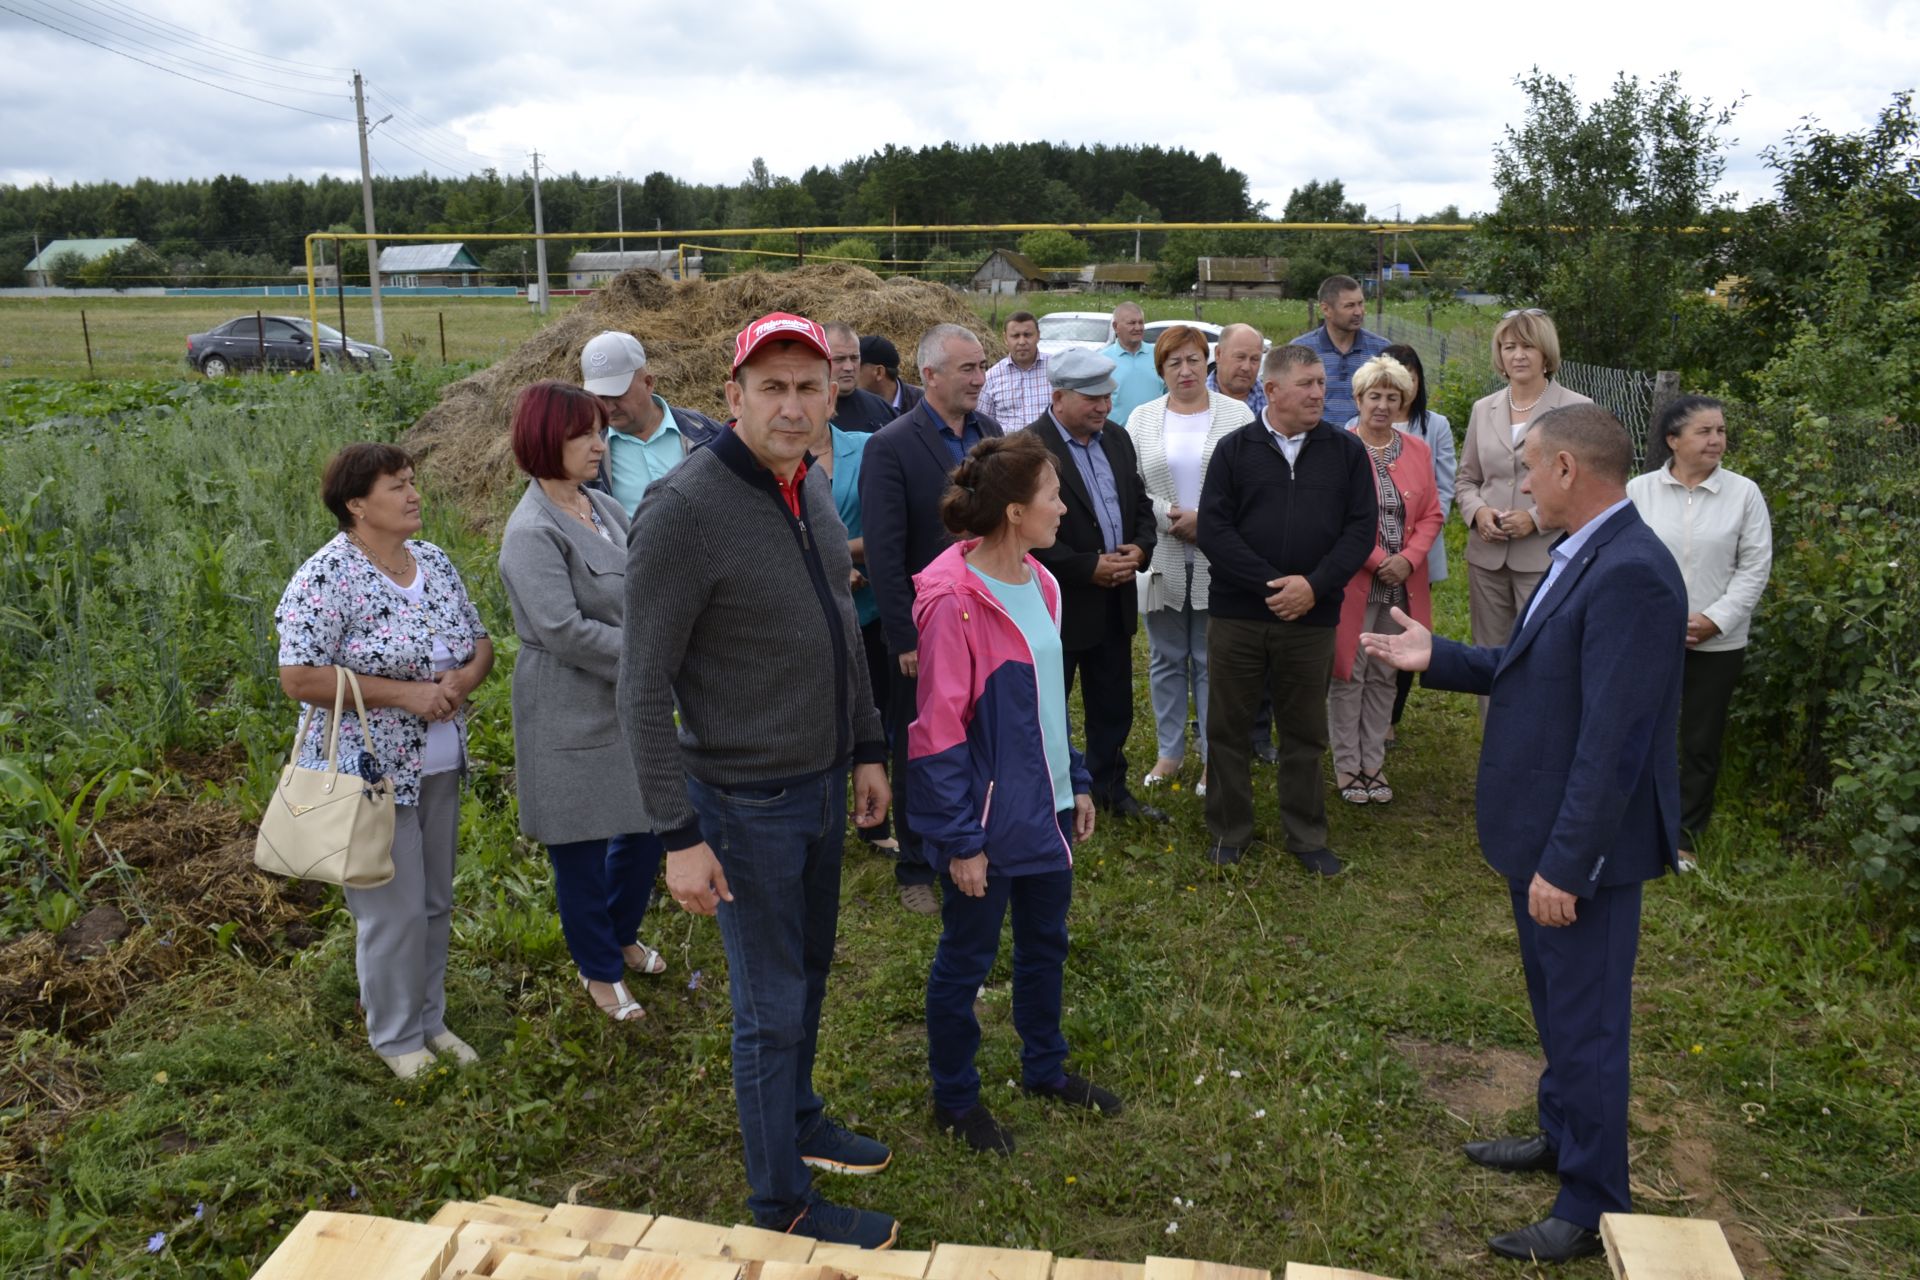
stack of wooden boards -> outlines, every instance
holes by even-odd
[[[939,1244],[929,1251],[868,1251],[744,1225],[725,1227],[685,1219],[566,1204],[549,1207],[492,1195],[482,1202],[450,1201],[424,1225],[364,1215],[310,1211],[255,1274],[254,1280],[694,1280],[1273,1280],[1267,1270],[1156,1256],[1138,1264],[1057,1257],[1047,1252]],[[1716,1223],[1612,1215],[1602,1228],[1619,1280],[1741,1280]],[[1383,1280],[1353,1271],[1290,1262],[1284,1280]]]

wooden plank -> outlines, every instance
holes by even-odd
[[[547,1212],[546,1225],[566,1231],[570,1235],[590,1242],[630,1248],[636,1246],[654,1221],[654,1216],[583,1205],[563,1204],[555,1206]]]
[[[525,1215],[536,1221],[543,1220],[549,1212],[548,1206],[496,1195],[485,1196],[482,1203],[504,1210]]]
[[[710,1258],[686,1257],[653,1251],[643,1246],[630,1252],[614,1274],[615,1280],[740,1280],[743,1264],[739,1261]]]
[[[1283,1280],[1391,1280],[1384,1277],[1349,1269],[1294,1262],[1287,1262]]]
[[[1056,1258],[1050,1280],[1145,1280],[1146,1269],[1143,1264],[1072,1258]]]
[[[847,1245],[822,1243],[817,1246],[809,1259],[813,1264],[827,1265],[850,1275],[862,1277],[890,1276],[908,1280],[923,1280],[932,1256],[932,1252],[893,1249],[881,1251],[862,1249]]]
[[[847,1275],[839,1269],[807,1262],[788,1262],[773,1260],[756,1260],[748,1262],[743,1272],[742,1280],[848,1280]]]
[[[491,1244],[483,1240],[462,1241],[455,1237],[455,1250],[443,1269],[441,1280],[449,1280],[462,1273],[482,1274],[493,1250]]]
[[[775,1231],[746,1224],[736,1224],[724,1235],[720,1255],[724,1257],[792,1263],[805,1263],[818,1244],[812,1237]]]
[[[727,1228],[711,1224],[669,1216],[659,1216],[641,1239],[641,1247],[654,1252],[690,1255],[696,1257],[713,1257],[718,1255],[727,1235]]]
[[[496,1223],[473,1221],[465,1224],[459,1229],[458,1238],[462,1244],[475,1240],[485,1240],[501,1249],[511,1249],[563,1260],[580,1258],[589,1254],[588,1242],[570,1236],[563,1232],[543,1226],[510,1226]]]
[[[308,1212],[255,1274],[256,1280],[436,1280],[454,1251],[454,1232],[448,1228],[362,1215],[316,1211]]]
[[[1049,1252],[944,1244],[936,1244],[926,1275],[926,1280],[1047,1280],[1053,1264],[1052,1256]]]
[[[1717,1221],[1631,1214],[1602,1214],[1600,1232],[1615,1280],[1741,1280],[1742,1273]]]
[[[567,1260],[545,1258],[522,1252],[511,1252],[500,1256],[490,1274],[498,1280],[612,1280],[623,1263],[589,1257]]]
[[[1271,1280],[1271,1273],[1264,1269],[1243,1267],[1211,1262],[1150,1256],[1145,1261],[1145,1280]]]
[[[448,1201],[428,1220],[428,1225],[443,1226],[456,1230],[467,1222],[476,1221],[512,1226],[540,1226],[540,1217],[530,1217],[521,1211],[482,1202]]]

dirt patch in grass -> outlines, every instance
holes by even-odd
[[[1655,1114],[1637,1100],[1632,1109],[1633,1127],[1654,1135],[1657,1153],[1634,1150],[1633,1191],[1638,1211],[1718,1220],[1744,1275],[1750,1280],[1779,1280],[1784,1275],[1759,1232],[1743,1218],[1741,1210],[1730,1200],[1717,1175],[1718,1153],[1706,1115],[1697,1107],[1681,1106]]]
[[[306,921],[327,901],[320,886],[268,877],[252,867],[253,829],[232,809],[208,799],[161,796],[99,826],[86,872],[94,878],[86,914],[57,938],[38,931],[0,944],[0,1038],[28,1030],[57,1031],[78,1042],[105,1028],[139,988],[175,975],[194,959],[224,946],[261,960],[309,944],[316,935]]]
[[[1417,1070],[1431,1093],[1454,1117],[1471,1124],[1492,1120],[1533,1104],[1542,1062],[1534,1055],[1497,1047],[1472,1048],[1402,1036],[1389,1043]]]
[[[587,341],[604,330],[625,330],[643,342],[659,393],[672,403],[725,418],[723,393],[736,334],[755,317],[779,310],[800,314],[824,324],[842,321],[861,333],[888,336],[910,367],[920,337],[936,323],[956,323],[978,332],[992,358],[1002,345],[962,296],[941,285],[899,277],[884,281],[872,272],[846,264],[820,264],[780,273],[749,272],[714,281],[671,282],[653,271],[629,270],[540,330],[492,367],[443,388],[441,402],[423,416],[406,438],[407,445],[421,454],[438,490],[476,518],[505,514],[502,498],[523,484],[512,460],[508,435],[512,398],[523,387],[543,379],[580,380],[580,354]]]

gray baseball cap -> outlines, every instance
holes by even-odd
[[[1112,375],[1116,367],[1115,362],[1088,348],[1070,348],[1048,358],[1047,373],[1053,389],[1071,391],[1091,397],[1105,396],[1115,392],[1117,384]]]

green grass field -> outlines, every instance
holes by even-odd
[[[90,297],[42,299],[0,298],[0,378],[42,377],[74,379],[90,377],[81,317],[83,310],[93,350],[92,376],[104,379],[174,377],[185,374],[186,337],[236,317],[254,313],[307,315],[306,299],[217,297],[141,298]],[[447,360],[493,362],[513,350],[546,320],[517,298],[392,298],[383,301],[386,345],[398,357],[413,356],[433,364],[441,361],[440,322],[445,317]],[[351,338],[373,340],[372,308],[366,298],[348,298],[345,330]],[[323,323],[341,328],[337,300],[322,298],[319,317]],[[554,298],[554,316],[573,304],[573,297]]]
[[[246,1277],[304,1210],[320,1206],[422,1218],[448,1197],[560,1198],[732,1223],[745,1196],[729,1081],[725,962],[713,924],[659,909],[643,931],[670,959],[666,977],[633,982],[650,1015],[641,1024],[611,1025],[581,997],[559,932],[544,858],[518,838],[511,794],[510,629],[490,546],[460,511],[430,504],[427,535],[449,549],[502,647],[499,671],[479,693],[457,891],[449,1021],[486,1055],[479,1066],[398,1086],[367,1049],[355,1016],[351,925],[335,894],[289,902],[254,877],[244,824],[291,733],[294,712],[274,684],[270,610],[290,570],[327,535],[317,465],[342,440],[396,434],[435,394],[434,372],[266,381],[5,436],[0,473],[0,1275]],[[1278,1268],[1289,1258],[1408,1278],[1510,1274],[1483,1251],[1484,1237],[1544,1213],[1550,1181],[1497,1176],[1464,1163],[1460,1142],[1527,1127],[1536,1057],[1504,889],[1475,849],[1472,792],[1479,726],[1470,700],[1417,691],[1388,770],[1400,797],[1387,809],[1333,807],[1333,839],[1352,871],[1322,883],[1267,844],[1226,875],[1208,869],[1192,773],[1170,794],[1171,830],[1108,824],[1079,852],[1065,1023],[1078,1068],[1124,1095],[1128,1113],[1109,1121],[1055,1113],[1006,1087],[1018,1069],[1004,957],[982,1000],[987,1097],[1021,1141],[1012,1159],[974,1158],[935,1131],[928,1112],[921,997],[938,926],[897,907],[888,864],[848,842],[839,947],[825,1014],[817,1079],[837,1115],[893,1144],[896,1165],[878,1179],[826,1181],[828,1193],[899,1215],[908,1248],[943,1239],[1134,1261],[1151,1252]],[[1738,778],[1699,875],[1650,887],[1637,991],[1632,1159],[1641,1209],[1721,1219],[1750,1277],[1909,1276],[1920,1250],[1920,988],[1912,958],[1883,946],[1837,868],[1793,854],[1740,804]],[[87,910],[119,913],[132,931],[90,959],[70,949]],[[1143,771],[1153,752],[1141,651],[1131,760]],[[1440,629],[1464,632],[1464,581],[1437,591]],[[1598,1259],[1563,1272],[1587,1280],[1608,1274]],[[1277,827],[1271,789],[1259,799],[1263,829]]]

